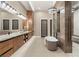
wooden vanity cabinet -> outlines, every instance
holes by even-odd
[[[0,56],[6,52],[8,49],[9,51],[9,41],[4,42],[0,43]]]
[[[20,48],[24,43],[24,38],[25,37],[22,36],[18,37],[18,42]]]
[[[11,50],[10,50],[0,57],[9,57],[14,53],[12,48]]]
[[[3,57],[9,57],[10,56],[17,50],[24,44],[23,35],[19,36],[18,36],[8,40],[1,42],[0,43],[0,56]]]
[[[24,43],[23,36],[19,36],[19,37],[14,38],[14,43],[13,41],[14,47],[14,52],[21,47]]]
[[[0,56],[10,56],[13,52],[12,48],[13,50],[13,40],[6,40],[8,41],[0,42]],[[10,50],[11,50],[11,51],[10,52]]]

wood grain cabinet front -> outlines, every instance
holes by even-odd
[[[19,36],[21,37],[18,37],[19,41],[20,42],[18,42],[20,47],[24,44],[24,40],[23,36]]]
[[[9,41],[4,42],[0,43],[0,56],[6,52],[8,49],[9,51]]]
[[[14,49],[11,49],[3,55],[1,56],[4,57],[9,57],[14,53],[13,50]]]
[[[20,37],[16,37],[14,40],[14,44],[13,42],[14,48],[14,52],[21,47],[24,43],[23,36],[18,36]]]
[[[15,52],[17,49],[17,37],[15,38],[13,38],[13,51]]]
[[[0,56],[2,56],[8,52],[9,50],[13,48],[13,40],[8,40],[4,42],[1,42],[0,45]]]
[[[11,55],[17,50],[24,44],[23,35],[22,36],[18,36],[6,41],[0,42],[0,56],[5,57],[11,56]]]

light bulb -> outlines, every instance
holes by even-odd
[[[16,14],[17,14],[17,12],[14,8],[13,10],[13,13]]]
[[[13,14],[12,10],[14,9],[11,7],[10,6],[9,12]]]
[[[23,14],[18,14],[18,18],[19,17],[24,20],[27,18],[22,15]]]
[[[8,11],[9,11],[10,7],[8,4],[5,9]]]
[[[5,8],[6,7],[6,3],[4,2],[2,2],[2,8]]]
[[[21,18],[25,20],[27,18],[25,17],[22,15],[21,14]]]

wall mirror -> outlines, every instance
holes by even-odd
[[[13,33],[14,32],[19,31],[23,29],[22,24],[22,19],[18,17],[17,16],[10,13],[0,8],[0,35],[3,35],[8,33],[9,32]],[[19,25],[19,23],[20,23],[20,24]]]

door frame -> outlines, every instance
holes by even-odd
[[[46,21],[46,32],[47,30],[46,35],[47,37],[48,33],[48,23],[47,19],[41,19],[41,34],[42,32],[42,21]],[[41,35],[41,37],[45,37],[43,36]]]

